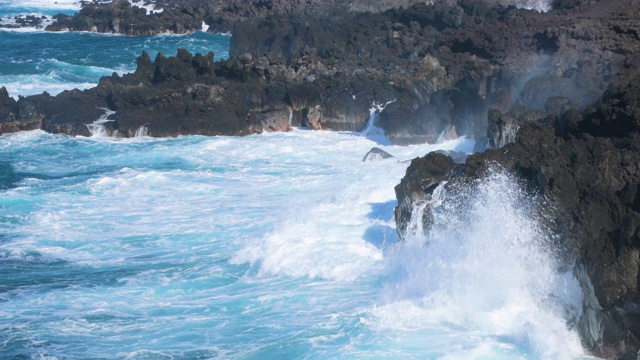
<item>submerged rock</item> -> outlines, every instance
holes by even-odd
[[[362,160],[363,162],[372,161],[378,161],[387,159],[392,158],[394,158],[394,156],[383,150],[377,147],[374,147],[369,151],[365,154]]]

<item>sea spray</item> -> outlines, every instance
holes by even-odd
[[[497,0],[497,2],[503,5],[508,6],[515,6],[518,8],[538,11],[539,12],[549,12],[552,8],[552,0]],[[491,2],[496,2],[496,0],[485,0]]]
[[[34,131],[0,136],[0,154],[17,176],[0,195],[0,225],[3,231],[0,253],[5,290],[0,291],[1,354],[18,357],[95,358],[313,358],[486,358],[491,359],[548,358],[525,339],[556,335],[557,342],[539,341],[558,354],[569,344],[561,332],[534,325],[543,322],[564,329],[564,318],[544,309],[545,302],[558,303],[572,293],[559,279],[556,288],[569,290],[563,298],[560,291],[549,290],[560,299],[515,295],[502,307],[480,306],[480,297],[493,301],[490,289],[464,288],[463,255],[438,256],[460,268],[455,278],[443,262],[439,276],[428,255],[447,244],[424,236],[408,243],[398,243],[393,217],[395,198],[393,188],[405,173],[407,164],[395,161],[361,162],[362,155],[377,144],[362,135],[331,132],[294,131],[238,137],[199,137],[127,139],[71,137]],[[437,145],[381,146],[401,159],[409,159],[437,149],[469,152],[474,142],[463,138]],[[434,206],[444,217],[451,200],[450,185],[445,185],[442,205]],[[454,283],[474,301],[465,308],[465,296],[455,296]],[[532,325],[523,325],[516,305],[527,308],[519,310]],[[425,291],[425,278],[440,287]],[[502,216],[497,223],[504,224],[509,218]]]
[[[441,327],[455,333],[468,333],[469,337],[492,339],[493,345],[485,341],[462,344],[458,352],[448,353],[452,358],[465,358],[499,353],[501,347],[530,347],[533,357],[541,359],[569,359],[581,356],[582,351],[577,334],[572,325],[579,315],[581,299],[579,284],[572,275],[559,271],[553,245],[553,237],[537,217],[531,205],[535,201],[522,188],[513,177],[501,171],[496,171],[473,185],[455,186],[438,195],[431,207],[420,203],[418,207],[431,212],[426,230],[418,226],[409,227],[417,232],[408,236],[387,254],[389,265],[389,278],[383,291],[384,305],[374,311],[383,327],[415,329]]]
[[[361,132],[361,134],[372,140],[376,141],[381,144],[387,145],[391,145],[391,143],[386,136],[385,132],[383,129],[376,126],[376,122],[379,114],[385,109],[387,105],[396,101],[395,99],[386,102],[385,104],[379,103],[373,103],[371,108],[369,109],[370,113],[367,123],[367,127]]]
[[[148,136],[148,127],[146,124],[141,126],[136,130],[135,135],[136,138],[139,138]]]
[[[97,120],[90,124],[85,124],[87,127],[92,137],[104,137],[115,136],[116,129],[112,134],[105,126],[105,124],[111,122],[116,121],[107,118],[110,116],[116,113],[115,112],[107,109],[101,109],[105,111],[105,114],[103,115]]]

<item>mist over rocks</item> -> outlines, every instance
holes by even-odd
[[[297,7],[286,1],[258,2],[173,2],[177,16],[166,3],[161,13],[149,15],[125,1],[87,5],[72,18],[91,21],[98,31],[111,31],[106,24],[96,25],[110,14],[133,11],[141,15],[123,22],[149,33],[165,31],[168,25],[152,18],[163,16],[175,19],[185,15],[194,21],[191,28],[201,26],[201,16],[209,12],[219,17],[215,23],[232,32],[230,58],[227,62],[215,62],[204,55],[178,54],[177,59],[162,55],[153,61],[139,62],[136,75],[113,76],[102,79],[98,87],[74,98],[84,98],[88,105],[116,111],[114,118],[126,128],[148,123],[151,136],[173,136],[181,134],[246,134],[262,130],[248,121],[249,114],[264,113],[277,109],[291,108],[291,126],[305,126],[315,129],[359,131],[365,128],[372,104],[393,101],[379,115],[376,125],[384,129],[388,138],[396,144],[435,142],[442,133],[455,128],[455,134],[480,139],[486,136],[488,113],[491,108],[506,113],[517,107],[546,111],[558,111],[546,107],[549,98],[564,98],[578,110],[595,102],[610,83],[618,78],[617,70],[624,61],[629,37],[622,29],[631,26],[629,20],[596,2],[545,13],[503,5],[499,2],[461,0],[426,3],[408,1],[396,4],[405,7],[391,8],[390,3],[355,2],[348,4],[312,0]],[[80,125],[55,129],[75,134]],[[45,120],[51,121],[47,107],[39,101]],[[56,121],[76,116],[58,114]],[[215,109],[216,120],[206,114]],[[124,137],[136,130],[119,132]],[[159,28],[144,28],[148,22]],[[598,27],[598,34],[592,33],[592,25]],[[16,120],[33,120],[23,116]]]
[[[565,1],[567,8],[580,10],[581,17],[601,11],[602,22],[596,24],[598,41],[585,26],[583,17],[571,38],[558,37],[558,42],[588,38],[595,43],[607,38],[607,47],[593,49],[603,57],[589,56],[576,62],[569,74],[562,66],[541,75],[532,75],[512,104],[495,103],[488,112],[488,124],[483,144],[488,150],[471,155],[464,164],[456,164],[441,155],[433,154],[412,161],[403,180],[396,188],[397,199],[396,220],[400,235],[404,237],[408,227],[417,219],[426,230],[430,226],[429,210],[417,210],[416,203],[428,204],[435,189],[446,181],[450,189],[474,183],[496,169],[503,169],[523,179],[528,190],[539,203],[535,204],[550,230],[557,234],[557,246],[566,266],[573,271],[583,290],[583,309],[576,326],[586,350],[597,356],[622,359],[635,358],[640,348],[640,331],[638,324],[640,297],[640,241],[640,209],[638,205],[640,150],[640,73],[637,66],[637,38],[629,28],[630,17],[621,14],[638,14],[637,4],[624,3],[635,10],[605,9],[601,3],[574,2],[570,7]],[[529,87],[545,91],[553,96],[541,97]],[[559,88],[574,89],[567,93],[555,92],[553,83]],[[607,66],[603,69],[597,65],[600,61]],[[594,69],[580,74],[580,69]],[[562,33],[561,27],[551,32]]]
[[[540,199],[556,199],[557,219],[547,224],[558,233],[566,267],[572,269],[582,285],[584,298],[582,316],[576,323],[586,349],[599,357],[632,356],[640,349],[639,235],[640,227],[640,45],[637,28],[640,4],[634,1],[559,0],[529,4],[537,10],[522,9],[501,1],[489,2],[468,0],[450,1],[354,2],[224,1],[188,1],[160,2],[163,12],[150,14],[123,1],[85,6],[76,16],[61,17],[47,29],[107,32],[135,35],[169,32],[184,33],[200,30],[203,20],[211,31],[232,32],[230,60],[216,61],[214,54],[193,54],[181,49],[174,56],[141,54],[135,73],[103,77],[94,89],[65,91],[55,97],[45,94],[14,99],[0,88],[0,133],[32,129],[76,135],[90,136],[87,126],[108,112],[111,135],[132,137],[143,127],[149,136],[204,135],[243,135],[265,131],[284,131],[300,125],[316,130],[364,130],[373,104],[388,103],[376,123],[394,144],[434,142],[442,135],[473,136],[485,151],[456,161],[441,153],[413,160],[397,190],[396,222],[401,236],[406,236],[417,202],[425,202],[444,180],[453,186],[479,180],[495,165],[517,174]],[[425,229],[430,221],[427,210],[418,217]],[[554,8],[544,14],[537,5]]]

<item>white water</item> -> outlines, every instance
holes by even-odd
[[[497,171],[471,189],[464,189],[462,194],[448,194],[443,183],[434,191],[433,206],[433,226],[424,230],[420,220],[413,219],[415,233],[407,235],[407,242],[393,248],[389,253],[391,275],[384,292],[388,303],[374,310],[381,328],[423,330],[443,327],[452,334],[463,332],[468,333],[468,340],[456,345],[457,350],[443,357],[449,359],[488,358],[512,358],[508,353],[509,348],[525,344],[531,348],[532,356],[539,359],[570,359],[582,356],[580,341],[573,326],[581,311],[581,290],[577,281],[572,275],[558,272],[552,243],[553,237],[536,219],[528,207],[531,201],[509,175]],[[416,217],[422,219],[422,212],[431,209],[423,204],[416,204]]]
[[[155,2],[156,1],[142,0],[136,1],[132,0],[128,0],[131,4],[132,6],[136,6],[140,8],[145,9],[148,15],[152,13],[160,13],[164,10],[160,7],[156,7]],[[148,3],[150,4],[146,5],[144,5]]]
[[[383,111],[388,104],[395,102],[395,100],[391,100],[383,104],[381,103],[374,103],[370,109],[370,115],[365,129],[360,133],[364,136],[383,145],[390,145],[391,143],[386,136],[384,130],[376,126],[376,122],[379,114]]]
[[[108,119],[109,115],[110,116],[116,113],[115,112],[107,109],[101,109],[105,111],[105,114],[91,124],[86,124],[88,129],[91,134],[91,137],[108,137],[115,134],[110,134],[104,125],[104,124],[115,120]],[[137,137],[138,132],[136,132]]]
[[[148,136],[148,129],[147,125],[143,125],[138,128],[135,133],[135,137],[138,138],[144,137]]]
[[[546,12],[551,10],[551,6],[552,0],[523,0],[511,1],[507,0],[506,3],[509,4],[513,4],[520,8],[528,9],[531,10],[535,10],[539,12]]]
[[[288,133],[273,133],[237,138],[228,137],[159,139],[72,138],[35,132],[0,136],[0,152],[24,178],[0,195],[0,226],[7,235],[0,244],[2,258],[30,266],[23,276],[53,281],[21,287],[1,295],[0,329],[11,329],[6,349],[22,349],[20,339],[34,339],[38,355],[60,358],[194,358],[199,354],[207,358],[284,358],[569,359],[582,356],[575,332],[566,328],[564,309],[580,300],[572,278],[555,272],[552,253],[539,246],[547,236],[521,204],[525,200],[509,178],[496,177],[484,183],[467,200],[469,213],[452,206],[444,186],[435,228],[427,237],[414,237],[412,241],[398,243],[393,216],[396,186],[408,166],[400,161],[361,162],[361,157],[376,145],[403,161],[437,149],[470,152],[474,142],[461,139],[440,144],[402,147],[382,145],[359,134],[295,130]]]
[[[78,10],[82,7],[80,1],[72,0],[14,0],[12,1],[3,1],[1,2],[4,7],[7,2],[10,7],[19,8],[30,8],[42,10]]]

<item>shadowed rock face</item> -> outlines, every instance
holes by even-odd
[[[566,263],[573,267],[584,291],[583,313],[577,325],[585,347],[596,355],[606,357],[634,358],[640,346],[640,328],[637,320],[640,315],[640,120],[640,88],[637,84],[640,76],[636,73],[632,86],[610,89],[598,104],[581,111],[569,110],[561,115],[548,117],[542,120],[520,117],[519,129],[511,142],[497,149],[491,149],[468,158],[465,164],[458,165],[438,154],[413,160],[404,179],[396,188],[399,205],[396,209],[396,219],[401,235],[413,213],[411,204],[418,200],[426,201],[440,182],[448,180],[450,184],[469,183],[484,176],[492,166],[500,166],[525,180],[530,191],[556,200],[559,206],[553,221],[547,224],[561,235],[558,247],[563,250]],[[429,217],[423,219],[424,225],[428,229]]]
[[[83,108],[100,107],[117,112],[112,118],[123,126],[120,135],[127,136],[147,122],[151,136],[174,136],[180,134],[247,134],[261,128],[249,125],[248,115],[291,107],[291,125],[320,129],[360,131],[364,129],[372,104],[393,101],[379,114],[378,124],[395,144],[435,141],[445,130],[455,128],[456,135],[480,138],[486,134],[488,110],[496,109],[506,114],[516,106],[548,112],[562,110],[562,105],[547,107],[550,98],[563,99],[579,110],[595,102],[609,83],[619,78],[618,71],[636,42],[627,30],[632,22],[608,6],[597,3],[571,7],[561,12],[541,13],[479,2],[462,0],[457,3],[415,4],[407,8],[361,13],[320,1],[311,1],[302,9],[294,10],[287,1],[234,3],[178,2],[173,5],[180,15],[199,20],[202,14],[213,11],[233,32],[229,62],[214,62],[212,57],[191,55],[183,51],[174,58],[159,56],[153,61],[143,56],[135,75],[105,77],[96,88],[80,93],[59,95],[48,102],[84,101]],[[26,98],[25,103],[38,103],[46,124],[59,124],[47,130],[82,134],[81,126],[61,125],[65,121],[80,121],[76,115],[57,112],[54,120],[48,105],[36,99]],[[136,11],[125,1],[84,7],[84,18],[99,21],[102,13]],[[173,16],[167,4],[161,14],[143,16]],[[81,121],[93,122],[96,111],[92,110]],[[129,23],[140,28],[143,23],[132,17]],[[21,116],[15,120],[32,121],[31,117]],[[311,17],[304,11],[318,9]],[[598,34],[592,32],[592,25],[598,28]],[[387,9],[382,2],[379,10]]]

